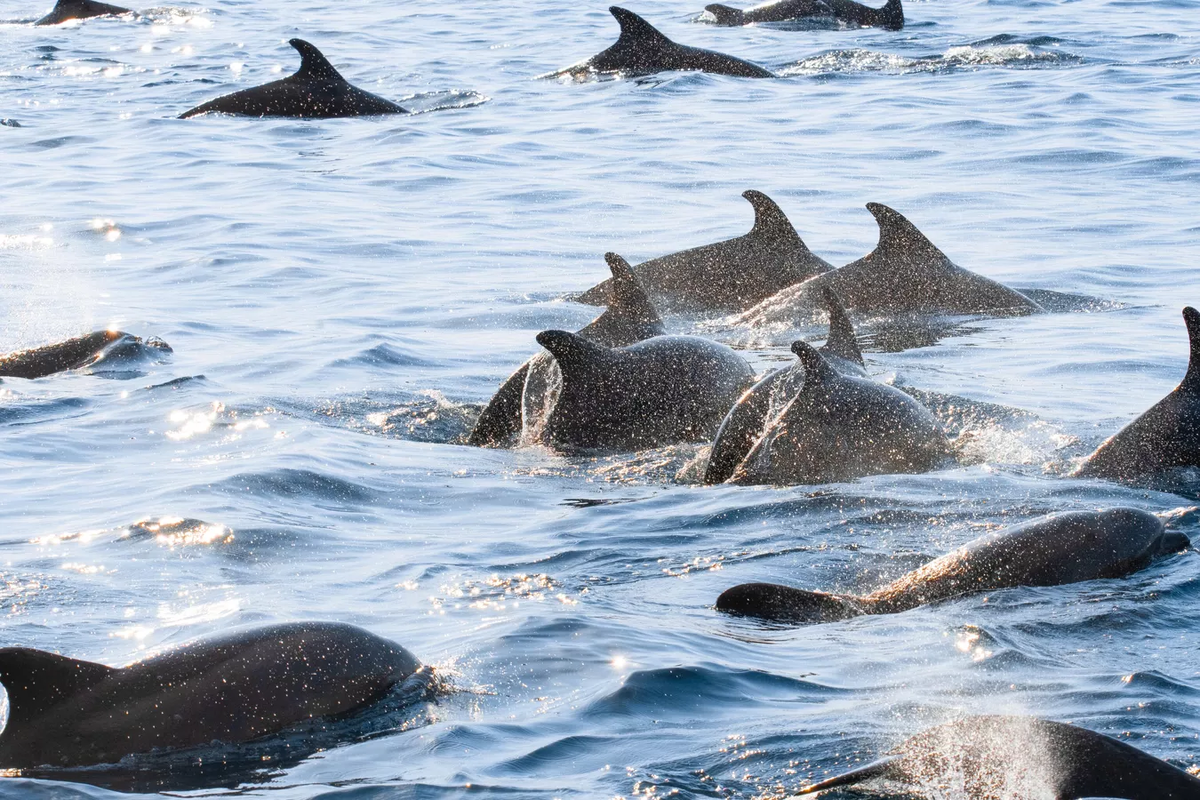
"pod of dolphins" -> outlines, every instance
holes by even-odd
[[[779,206],[762,192],[749,190],[755,220],[748,234],[631,265],[615,252],[605,255],[612,277],[573,299],[607,309],[580,331],[546,330],[535,337],[543,349],[514,371],[483,410],[465,443],[482,448],[539,445],[568,453],[628,451],[690,442],[711,443],[702,483],[793,485],[849,481],[870,475],[927,472],[953,462],[952,444],[933,413],[910,395],[870,378],[848,310],[876,316],[980,314],[1001,317],[1045,312],[1036,299],[956,265],[902,214],[880,203],[867,204],[879,227],[879,243],[869,255],[837,269],[811,252]],[[370,706],[425,667],[406,648],[353,626],[324,621],[268,625],[191,643],[119,669],[20,646],[0,649],[0,681],[8,695],[8,716],[0,736],[0,768],[110,764],[130,754],[257,740],[313,719],[334,719]],[[890,614],[979,592],[1124,577],[1190,547],[1189,539],[1144,510],[1117,508],[1046,516],[981,537],[863,596],[839,595],[768,583],[744,583],[724,591],[714,602],[718,611],[795,624],[831,623],[866,614]],[[987,798],[1036,751],[1039,772],[1029,790],[1041,797],[1200,800],[1200,778],[1119,741],[1072,725],[1024,717],[989,716],[964,719],[918,733],[879,761],[799,790],[801,795],[875,779],[916,786],[951,771],[962,778],[967,798]],[[1200,467],[1200,312],[1183,309],[1190,347],[1189,368],[1178,387],[1083,460],[1073,477],[1140,483],[1177,467]],[[212,99],[180,115],[222,114],[319,118],[407,113],[401,106],[350,85],[313,44],[295,38],[302,64],[293,76]],[[621,30],[616,44],[551,76],[696,70],[752,78],[772,78],[774,73],[742,59],[675,43],[633,12],[611,7]],[[659,311],[733,315],[735,325],[789,325],[818,313],[829,318],[829,335],[820,349],[800,340],[791,344],[798,361],[759,378],[737,351],[703,337],[670,335]],[[0,356],[0,377],[34,380],[122,355],[171,352],[164,341],[102,330],[76,339]],[[723,27],[814,18],[898,31],[905,23],[900,0],[874,8],[849,0],[774,0],[747,9],[707,5],[707,20]],[[134,11],[92,0],[61,0],[36,26]]]

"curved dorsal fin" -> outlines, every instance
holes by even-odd
[[[1183,308],[1183,315],[1188,333],[1190,346],[1189,365],[1187,372],[1180,386],[1184,390],[1194,392],[1200,392],[1200,311],[1191,306]]]
[[[755,221],[750,234],[773,239],[781,239],[800,240],[799,235],[782,210],[771,198],[761,192],[754,190],[748,190],[742,193],[742,197],[749,201],[755,211]]]
[[[612,279],[610,283],[608,309],[619,314],[624,318],[639,325],[663,328],[663,322],[632,269],[631,265],[621,256],[613,252],[609,252],[604,255],[612,275]]]
[[[536,341],[553,355],[564,372],[589,366],[604,358],[609,353],[608,348],[590,341],[579,334],[561,330],[548,330],[537,334]]]
[[[620,33],[616,46],[652,43],[671,43],[671,40],[638,15],[621,7],[613,6],[608,9],[620,24]]]
[[[345,80],[320,51],[315,46],[308,42],[294,37],[288,43],[302,55],[302,62],[300,68],[292,77],[305,80],[327,82],[332,80],[341,81]]]
[[[93,686],[116,670],[102,664],[74,659],[30,648],[10,647],[0,649],[0,680],[8,695],[9,707],[8,724],[5,729],[6,735],[17,735],[11,732],[21,725],[32,724],[47,710],[75,694]]]
[[[829,318],[829,333],[826,341],[821,349],[846,360],[865,366],[852,322],[850,321],[840,297],[832,287],[827,285],[823,288],[822,293]]]
[[[880,26],[886,29],[893,30],[899,30],[903,28],[905,22],[903,9],[901,0],[888,0],[882,8],[878,11],[877,16]]]
[[[936,254],[942,259],[948,260],[944,254],[922,233],[900,213],[885,205],[877,203],[868,203],[867,208],[877,221],[880,233],[876,252],[892,252]]]
[[[837,374],[824,358],[819,351],[803,340],[798,340],[792,344],[791,350],[799,359],[805,370],[805,378],[804,389],[809,388],[815,382],[819,383],[836,378]]]

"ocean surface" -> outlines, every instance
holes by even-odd
[[[337,734],[130,759],[109,768],[51,771],[0,780],[1,798],[115,798],[125,793],[280,798],[773,798],[881,754],[926,726],[977,713],[1036,714],[1114,735],[1186,769],[1200,760],[1200,555],[1189,551],[1126,579],[997,592],[890,615],[808,627],[771,626],[714,612],[715,597],[734,583],[759,580],[862,593],[986,531],[1051,512],[1128,505],[1159,512],[1179,530],[1200,537],[1200,476],[1146,489],[1065,477],[1081,457],[1176,385],[1188,361],[1181,307],[1200,302],[1200,21],[1195,0],[908,0],[903,32],[793,25],[721,29],[698,21],[701,2],[641,0],[632,7],[676,40],[745,57],[785,75],[774,81],[691,74],[577,83],[537,78],[611,45],[618,27],[601,2],[422,3],[206,0],[50,28],[30,25],[51,3],[4,0],[0,10],[0,353],[111,326],[168,341],[175,353],[0,386],[0,640],[120,666],[192,639],[248,625],[310,618],[351,622],[404,644],[434,669],[429,688],[343,723]],[[479,450],[461,444],[481,407],[547,328],[578,328],[598,313],[567,298],[607,276],[606,250],[637,261],[747,232],[753,215],[739,193],[753,187],[776,199],[813,251],[837,266],[869,252],[878,234],[867,201],[897,208],[960,265],[1018,288],[1084,296],[1059,312],[1014,319],[950,319],[938,336],[896,338],[859,319],[871,374],[925,392],[958,444],[959,466],[929,474],[795,488],[697,486],[701,445],[586,459],[537,449]],[[293,36],[313,41],[351,82],[420,112],[406,116],[317,121],[174,117],[202,101],[294,71]],[[736,344],[760,372],[792,360],[787,343],[823,330],[751,331],[714,318],[669,318],[669,328]]]

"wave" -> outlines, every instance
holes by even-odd
[[[943,54],[911,58],[899,55],[862,49],[832,50],[800,61],[780,71],[780,75],[806,75],[872,73],[904,74],[921,73],[939,73],[986,68],[1030,69],[1074,65],[1084,62],[1081,57],[1064,51],[1023,43],[968,45],[952,47]]]

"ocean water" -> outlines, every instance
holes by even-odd
[[[429,691],[346,722],[332,739],[143,757],[110,768],[48,772],[0,780],[0,798],[114,798],[122,793],[349,799],[466,797],[551,798],[776,797],[880,754],[923,727],[973,713],[1037,714],[1115,735],[1184,768],[1200,763],[1200,557],[1189,551],[1126,579],[998,592],[891,615],[796,629],[725,617],[711,608],[722,589],[753,579],[835,591],[866,591],[990,529],[1055,511],[1129,505],[1164,514],[1180,531],[1200,537],[1200,479],[1141,489],[1064,477],[1080,457],[1176,385],[1188,360],[1180,307],[1199,302],[1200,24],[1194,0],[910,0],[903,32],[783,26],[722,29],[696,22],[701,4],[643,0],[632,7],[677,40],[749,58],[785,76],[761,81],[694,74],[580,83],[536,79],[609,46],[618,28],[603,6],[535,0],[507,3],[196,2],[44,29],[28,24],[50,5],[6,0],[0,8],[0,117],[20,125],[0,127],[0,353],[109,326],[169,341],[175,352],[37,380],[0,382],[0,594],[4,641],[118,665],[234,627],[304,618],[353,622],[402,643],[435,668]],[[898,343],[861,319],[871,374],[925,391],[960,444],[960,465],[935,473],[802,488],[697,487],[698,445],[599,458],[465,448],[460,442],[491,393],[536,348],[536,331],[585,324],[597,311],[564,298],[606,277],[606,250],[636,261],[748,231],[750,187],[776,198],[812,250],[836,265],[861,257],[876,243],[870,200],[899,209],[959,264],[1016,287],[1087,297],[1060,314],[954,321],[938,336]],[[201,101],[291,72],[299,61],[286,40],[312,40],[352,82],[421,113],[349,120],[174,119]],[[669,327],[735,343],[760,371],[791,360],[786,343],[821,330],[754,331],[711,319],[670,318]]]

